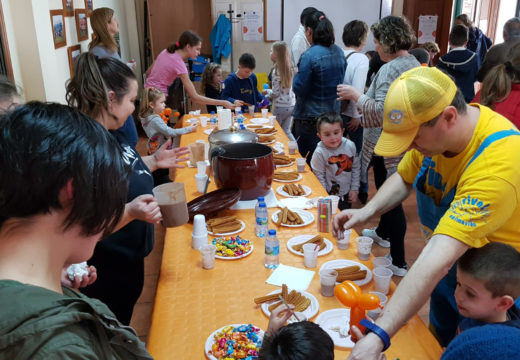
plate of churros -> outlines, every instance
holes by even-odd
[[[286,206],[283,209],[273,213],[271,219],[276,225],[288,227],[301,227],[306,226],[310,224],[314,221],[314,215],[308,211],[297,209],[299,210],[289,210]]]
[[[280,306],[285,306],[279,298],[281,296],[283,297],[286,303],[294,305],[295,307],[294,311],[301,312],[309,319],[315,316],[319,310],[319,303],[315,296],[308,292],[292,290],[288,289],[284,283],[282,286],[282,290],[276,290],[271,292],[265,296],[253,299],[256,304],[261,304],[261,308],[264,314],[269,318],[271,311]]]
[[[223,216],[225,217],[213,218],[206,221],[208,232],[210,235],[225,236],[231,235],[239,233],[245,229],[245,223],[241,220],[234,216]]]
[[[287,185],[280,186],[276,189],[277,193],[283,196],[288,197],[293,197],[306,196],[310,195],[312,191],[310,187],[304,185],[296,184],[285,184]]]
[[[292,238],[288,240],[287,245],[288,250],[292,253],[296,255],[303,256],[303,245],[308,243],[312,243],[316,244],[320,246],[318,256],[322,256],[330,253],[333,249],[333,244],[328,239],[324,238],[320,235],[299,235]]]
[[[337,260],[332,260],[325,263],[321,266],[319,271],[329,269],[333,269],[338,272],[337,283],[340,283],[346,280],[350,280],[354,282],[359,286],[364,285],[368,283],[372,280],[372,273],[368,267],[360,263],[351,260],[343,259],[335,259]]]
[[[298,173],[295,171],[276,171],[275,169],[273,176],[273,180],[279,182],[283,182],[288,183],[298,181],[302,179],[302,175]]]
[[[253,128],[252,130],[257,134],[260,136],[272,136],[276,134],[277,132],[277,130],[272,127],[265,126],[261,128]]]
[[[285,167],[293,165],[294,163],[293,159],[286,155],[274,154],[273,157],[273,161],[277,168],[280,167]]]

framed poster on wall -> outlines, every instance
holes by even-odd
[[[76,26],[78,38],[79,41],[88,40],[88,33],[87,14],[87,10],[83,9],[76,9],[75,12],[75,16]]]
[[[50,10],[50,14],[52,31],[54,45],[55,49],[62,47],[66,45],[66,32],[64,22],[64,10],[62,9],[60,10]]]

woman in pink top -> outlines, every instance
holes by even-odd
[[[520,128],[520,43],[512,47],[509,51],[506,62],[495,66],[487,73],[482,84],[482,89],[476,95],[473,101],[490,107],[511,121],[518,128]]]
[[[180,78],[185,89],[192,101],[201,104],[205,104],[221,106],[232,108],[243,105],[241,101],[236,101],[234,105],[230,101],[213,99],[202,96],[197,93],[193,84],[189,77],[185,62],[190,58],[195,58],[200,54],[201,44],[201,37],[190,29],[182,33],[178,41],[162,51],[151,66],[146,72],[147,78],[145,84],[145,88],[154,87],[160,89],[164,94],[168,94],[168,87],[178,78]]]

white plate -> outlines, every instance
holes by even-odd
[[[265,124],[270,122],[270,120],[266,118],[251,118],[250,121],[251,123],[256,124]]]
[[[213,360],[218,360],[216,357],[209,353],[212,351],[212,345],[213,345],[215,341],[214,336],[223,329],[228,326],[238,327],[242,325],[248,325],[246,324],[230,324],[232,325],[227,325],[220,328],[214,331],[207,339],[205,345],[205,353],[208,359]],[[261,328],[258,333],[259,340],[263,340],[264,334],[264,332]]]
[[[298,236],[292,237],[292,238],[288,240],[287,245],[289,251],[295,255],[304,256],[303,252],[299,252],[293,249],[293,246],[296,245],[303,243],[308,240],[314,237],[314,235],[300,235]],[[318,256],[322,256],[327,254],[330,253],[333,249],[333,245],[328,239],[324,238],[324,241],[326,245],[327,246],[318,252]]]
[[[211,128],[210,129],[204,130],[204,133],[208,135],[210,135],[213,131],[215,129]]]
[[[315,319],[315,323],[319,325],[325,332],[327,332],[332,339],[335,346],[343,348],[351,348],[355,345],[350,336],[341,336],[339,332],[331,329],[331,328],[344,327],[349,327],[350,315],[350,309],[332,309],[327,311],[323,312]]]
[[[266,142],[260,142],[260,141],[257,143],[267,145],[275,143],[276,141],[274,138],[273,140]]]
[[[337,260],[332,260],[325,263],[320,267],[320,272],[325,269],[333,269],[356,265],[360,267],[360,270],[367,270],[367,274],[365,278],[360,280],[353,281],[359,286],[367,284],[372,280],[372,273],[368,267],[362,264],[355,261],[344,259],[335,259]]]
[[[294,196],[296,195],[291,195],[285,191],[283,190],[283,186],[279,186],[276,191],[279,194],[283,196],[293,198],[297,197],[306,196],[310,195],[312,191],[311,188],[305,185],[301,185],[304,191],[304,195]]]
[[[216,259],[227,260],[235,260],[240,259],[246,257],[251,254],[254,249],[254,247],[252,243],[251,242],[251,247],[249,251],[239,256],[230,257],[226,257],[217,255],[215,257]]]
[[[273,173],[273,181],[284,183],[289,183],[298,181],[302,179],[302,175],[300,174],[298,174],[298,177],[296,179],[292,180],[280,180],[275,178]]]
[[[295,164],[295,162],[293,161],[288,164],[275,164],[275,168],[278,168],[289,167]]]
[[[311,319],[313,317],[318,313],[319,309],[319,303],[315,296],[308,292],[304,291],[298,291],[303,295],[310,299],[311,303],[305,311],[301,312],[306,315],[307,319]],[[273,299],[273,301],[262,303],[261,308],[264,314],[269,318],[271,314],[268,308],[272,303],[278,301]],[[281,293],[281,290],[275,290],[266,295],[270,295],[276,293]],[[292,289],[288,289],[289,294]],[[285,305],[280,305],[283,306]]]
[[[241,224],[242,226],[238,229],[234,231],[225,233],[216,233],[210,232],[208,229],[208,234],[215,236],[226,236],[233,235],[239,233],[245,229],[245,225],[244,221],[240,220],[238,220]]]
[[[306,226],[310,224],[314,221],[314,215],[311,213],[307,211],[303,210],[297,210],[295,209],[290,211],[297,212],[304,222],[303,224],[298,225],[294,225],[280,224],[281,226],[288,227],[302,227]],[[278,214],[281,214],[282,210],[280,210],[272,214],[271,220],[272,220],[274,224],[278,219]]]

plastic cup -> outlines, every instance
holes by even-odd
[[[202,236],[203,235],[207,236],[207,230],[205,216],[202,214],[198,214],[194,216],[193,223],[193,230],[192,235],[198,236]]]
[[[222,106],[216,106],[217,112],[224,109],[224,107]]]
[[[269,118],[270,126],[274,126],[276,121],[276,116],[269,116]]]
[[[241,107],[235,107],[235,115],[238,115],[241,111]]]
[[[357,238],[356,237],[356,241],[358,250],[358,258],[361,260],[368,260],[370,257],[371,250],[373,242],[373,239],[369,237],[362,236]]]
[[[295,154],[296,152],[297,146],[297,142],[295,141],[289,141],[288,144],[288,153],[291,154]]]
[[[300,173],[306,172],[305,171],[306,159],[302,157],[298,158],[296,158],[297,171]]]
[[[350,229],[344,231],[344,236],[342,240],[339,240],[337,241],[338,249],[343,250],[348,249],[351,235],[351,231]]]
[[[205,244],[207,245],[203,245],[200,249],[202,260],[202,265],[204,269],[211,269],[214,267],[216,250],[216,246],[212,244]]]
[[[373,263],[374,268],[381,267],[387,268],[388,267],[392,264],[391,260],[385,257],[374,257],[372,261]]]
[[[196,116],[200,116],[201,110],[195,110],[194,113]]]
[[[203,116],[202,115],[199,119],[202,127],[207,127],[208,119],[207,117]]]
[[[267,118],[268,116],[268,109],[261,109],[262,118]]]
[[[316,246],[316,244],[305,244],[304,246],[303,244],[304,258],[304,265],[309,268],[313,268],[316,267],[317,262],[317,258],[319,250],[319,246]]]
[[[334,289],[336,282],[336,281],[338,274],[336,270],[332,269],[324,269],[326,270],[322,270],[319,274],[320,278],[321,289],[321,293],[323,296],[330,297],[334,296]]]
[[[253,117],[254,117],[254,113],[255,107],[254,105],[250,105],[248,108],[249,114]]]
[[[203,175],[197,174],[195,176],[197,187],[198,192],[203,193],[205,189],[206,184],[208,177],[206,174],[201,174]]]
[[[390,269],[382,267],[378,267],[373,270],[375,289],[378,292],[380,292],[386,295],[389,291],[390,283],[393,273]]]
[[[206,161],[197,161],[196,166],[197,164],[197,174],[200,175],[206,175],[207,165]]]
[[[332,213],[333,215],[337,213],[338,209],[339,200],[340,200],[339,196],[333,195],[327,196],[328,199],[331,199],[332,211]]]
[[[381,314],[383,311],[383,309],[379,307],[373,310],[368,310],[367,315],[370,318],[375,321]],[[385,304],[386,305],[388,298],[386,295],[380,292],[374,291],[372,291],[368,293],[370,293],[375,295],[379,298],[380,304],[384,309]]]

